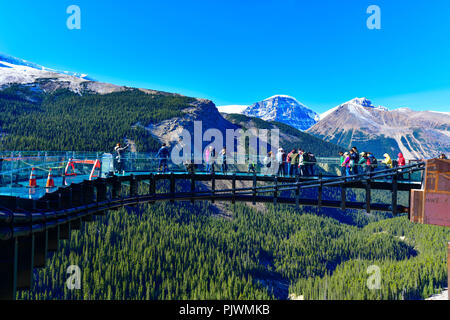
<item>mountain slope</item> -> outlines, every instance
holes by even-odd
[[[450,153],[450,114],[427,111],[415,111],[405,108],[390,111],[383,107],[376,107],[366,98],[356,98],[334,108],[324,115],[321,120],[307,131],[312,134],[325,140],[344,146],[348,148],[355,145],[361,150],[373,151],[378,157],[387,152],[394,156],[400,151],[409,159],[434,157],[443,152]]]
[[[58,71],[41,66],[27,61],[0,53],[0,88],[5,88],[14,84],[26,85],[38,90],[46,92],[53,92],[59,89],[67,89],[73,92],[78,93],[92,92],[102,94],[124,91],[125,87],[94,81],[85,74],[76,73],[65,71]]]
[[[276,121],[287,124],[300,130],[306,130],[316,123],[319,119],[318,114],[305,106],[292,97],[284,95],[276,95],[254,104],[250,106],[243,111],[243,114],[247,116],[256,117],[268,121]]]
[[[342,148],[332,143],[324,141],[323,140],[283,123],[274,121],[267,121],[257,118],[236,114],[225,114],[224,117],[231,122],[241,128],[275,129],[280,129],[280,146],[289,151],[295,148],[300,148],[313,153],[317,156],[326,157],[335,157]]]

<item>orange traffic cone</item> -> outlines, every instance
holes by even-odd
[[[55,187],[55,186],[52,173],[52,169],[50,167],[49,171],[48,180],[47,178],[46,188],[51,188]]]
[[[32,168],[29,180],[29,187],[32,188],[33,188],[37,187],[36,176],[34,172],[35,168]]]

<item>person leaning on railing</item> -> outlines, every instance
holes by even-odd
[[[118,167],[117,169],[118,173],[124,173],[125,171],[125,163],[124,154],[127,149],[128,149],[130,145],[128,144],[124,147],[119,143],[118,142],[114,150],[117,153],[116,158]]]
[[[158,170],[159,171],[165,172],[168,170],[168,166],[169,150],[166,145],[167,144],[163,143],[156,156],[157,159],[159,159]]]
[[[364,172],[366,173],[369,172],[368,168],[370,168],[370,163],[367,163],[368,159],[366,152],[361,152],[360,154],[360,158],[357,164],[361,169],[361,173]]]

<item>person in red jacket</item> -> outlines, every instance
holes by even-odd
[[[404,157],[402,153],[399,153],[398,156],[398,161],[397,159],[398,165],[399,166],[405,166],[406,164],[405,158]]]

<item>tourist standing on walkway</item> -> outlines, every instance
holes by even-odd
[[[382,156],[384,156],[384,160],[381,162],[384,164],[389,168],[393,168],[393,165],[391,157],[390,158],[389,154],[386,153]]]
[[[256,164],[254,158],[256,156],[249,155],[248,162],[248,173],[256,173]]]
[[[358,169],[359,156],[358,151],[356,147],[352,147],[352,148],[350,151],[350,156],[352,172],[354,175],[358,175],[359,170]]]
[[[349,152],[345,152],[344,155],[344,160],[341,166],[344,168],[345,168],[345,174],[346,176],[350,176],[351,175],[350,156]]]
[[[398,166],[404,166],[406,165],[406,161],[402,153],[400,153],[402,152],[398,153],[398,157],[397,162]]]
[[[298,151],[299,157],[298,172],[299,170],[298,175],[302,176],[306,176],[307,174],[305,166],[305,160],[307,157],[307,156],[304,151],[305,150],[299,149],[299,153]]]
[[[310,176],[314,176],[314,167],[317,161],[314,154],[310,152],[307,152],[308,158],[308,162],[307,167],[308,173]]]
[[[341,176],[344,176],[345,174],[345,169],[343,167],[343,163],[345,159],[344,153],[341,151],[339,151],[340,161],[339,165],[341,174]]]
[[[222,169],[222,173],[225,174],[226,174],[228,168],[227,165],[227,158],[226,149],[224,146],[222,150],[221,149],[221,154],[222,166],[221,164]]]
[[[298,173],[299,158],[299,154],[298,154],[296,149],[293,149],[293,151],[291,154],[291,164],[292,176],[294,176],[295,177]]]
[[[290,150],[292,151],[288,153],[286,158],[287,168],[287,175],[290,176],[292,175],[292,169],[291,160],[291,156],[294,151],[295,150]]]
[[[286,155],[283,149],[283,148],[280,147],[278,150],[276,157],[276,161],[278,166],[277,175],[280,176],[284,176],[285,174],[285,169]]]
[[[128,149],[130,145],[128,144],[124,147],[119,143],[117,143],[117,144],[114,149],[114,151],[116,152],[117,170],[117,171],[120,175],[120,173],[124,174],[125,172],[125,159],[124,155],[126,150]]]
[[[368,158],[365,151],[360,153],[360,158],[357,165],[361,168],[360,173],[366,172],[365,173],[369,172],[368,171],[368,166],[367,162]]]
[[[265,175],[269,175],[272,165],[273,167],[272,158],[272,153],[273,152],[269,151],[263,160],[263,169],[261,173]]]
[[[215,149],[214,150],[213,146],[209,146],[205,151],[205,152],[206,172],[211,173],[213,170],[214,172],[214,167]]]
[[[168,166],[169,150],[165,143],[163,143],[156,156],[156,157],[159,161],[158,167],[158,171],[160,171],[164,172],[168,171]]]

